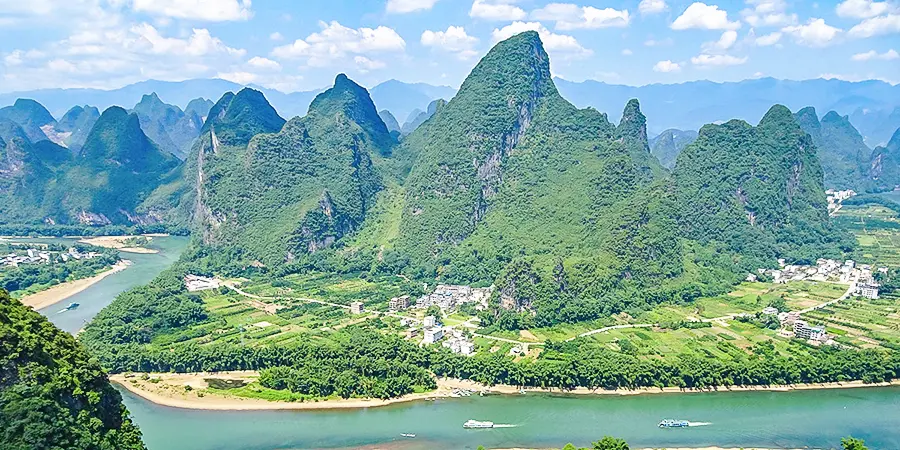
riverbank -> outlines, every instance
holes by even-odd
[[[520,389],[510,385],[485,386],[468,380],[450,379],[437,379],[438,388],[432,392],[407,395],[389,400],[367,399],[335,399],[307,402],[293,402],[273,401],[227,395],[218,390],[214,393],[208,392],[206,378],[241,380],[249,383],[258,379],[259,374],[255,371],[230,371],[229,372],[176,374],[170,373],[135,374],[118,374],[110,376],[110,380],[138,396],[158,405],[187,409],[247,411],[260,410],[316,410],[370,408],[406,402],[453,397],[453,391],[461,389],[493,394],[516,395],[531,393],[572,395],[609,395],[624,396],[646,394],[674,394],[724,392],[775,391],[834,389],[900,386],[900,380],[882,383],[866,384],[860,381],[833,383],[802,384],[786,386],[751,386],[723,388],[712,390],[684,390],[677,388],[644,388],[632,390],[592,390],[583,388],[567,391],[533,388]]]
[[[45,290],[18,299],[24,304],[36,310],[39,310],[60,302],[68,298],[85,290],[105,278],[109,276],[122,271],[130,266],[130,262],[125,260],[120,260],[107,270],[91,277],[70,281],[53,286]]]
[[[134,238],[143,237],[149,241],[155,236],[160,236],[157,234],[153,235],[131,236],[103,236],[83,238],[78,241],[80,243],[106,248],[116,249],[123,252],[143,254],[153,254],[158,253],[158,250],[142,247],[128,246],[127,241]]]

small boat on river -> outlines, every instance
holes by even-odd
[[[471,419],[463,423],[463,427],[469,429],[476,429],[493,428],[495,423],[488,421],[479,421]]]
[[[407,433],[401,433],[400,436],[408,438],[415,438],[416,436],[415,434]]]
[[[658,427],[661,428],[681,428],[690,426],[690,422],[685,420],[680,420],[666,419],[659,422]]]

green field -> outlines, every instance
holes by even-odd
[[[813,323],[826,326],[827,331],[836,336],[837,342],[859,348],[885,347],[895,349],[900,349],[900,295],[889,295],[879,299],[854,298],[832,305],[827,308],[805,314],[804,318]]]

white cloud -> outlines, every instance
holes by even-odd
[[[210,32],[205,29],[193,29],[191,36],[187,39],[170,38],[162,36],[155,27],[146,23],[131,27],[130,32],[140,37],[134,43],[135,48],[142,48],[153,54],[166,54],[196,56],[202,56],[220,53],[226,53],[233,56],[243,56],[246,50],[228,47],[219,39],[211,36]]]
[[[273,41],[280,41],[284,39],[283,35],[279,32],[274,32],[270,34],[269,38]]]
[[[506,21],[521,20],[526,17],[526,12],[514,4],[516,0],[474,0],[469,13],[469,17],[493,21]]]
[[[575,4],[563,3],[550,3],[543,8],[532,11],[531,18],[539,20],[556,21],[555,28],[560,30],[591,29],[613,27],[626,27],[630,22],[629,12],[625,10],[616,10],[612,8],[599,9],[594,7],[588,6],[581,7]]]
[[[386,67],[386,65],[384,62],[376,60],[372,60],[363,56],[354,56],[354,61],[362,73],[366,73],[372,70],[380,69]]]
[[[564,59],[585,57],[589,56],[594,52],[584,48],[573,36],[552,33],[539,22],[525,22],[517,21],[500,29],[493,29],[492,36],[495,42],[503,40],[526,31],[537,31],[539,35],[547,52]]]
[[[691,63],[698,66],[708,67],[715,66],[727,66],[740,65],[746,63],[748,59],[747,57],[740,58],[729,55],[716,55],[702,54],[691,58]]]
[[[707,42],[701,45],[702,50],[707,53],[712,53],[725,51],[731,48],[737,40],[737,32],[733,30],[729,30],[724,32],[723,32],[718,41]]]
[[[657,72],[669,73],[674,72],[678,72],[681,70],[681,66],[677,63],[673,62],[669,60],[666,60],[657,62],[653,67],[653,70]]]
[[[233,72],[220,72],[215,77],[236,83],[241,85],[245,85],[257,83],[260,77],[254,73],[243,71],[237,71]]]
[[[761,46],[770,46],[774,45],[779,42],[782,36],[782,32],[774,32],[758,37],[754,41],[756,45]]]
[[[246,20],[252,17],[251,0],[133,0],[132,7],[134,11],[181,19],[191,19],[207,21],[225,21]]]
[[[777,27],[791,25],[795,24],[798,19],[796,14],[788,14],[786,11],[787,6],[784,0],[747,0],[747,3],[753,7],[740,11],[746,23],[754,27]]]
[[[900,14],[889,14],[883,16],[875,17],[867,19],[856,25],[849,30],[848,35],[855,38],[865,38],[887,34],[900,33]]]
[[[392,28],[381,26],[374,28],[364,28],[354,29],[346,27],[335,21],[329,23],[319,22],[322,31],[310,34],[306,39],[298,39],[293,43],[277,47],[271,52],[272,56],[279,59],[305,59],[308,65],[316,67],[328,66],[348,55],[365,55],[370,53],[391,52],[401,52],[405,50],[406,43]]]
[[[263,57],[256,56],[250,59],[247,63],[250,67],[262,70],[276,71],[280,71],[282,69],[281,65],[277,62],[273,60]]]
[[[801,45],[813,47],[824,47],[830,45],[838,36],[842,30],[838,28],[827,25],[823,19],[819,18],[812,18],[804,25],[796,25],[783,28],[782,32],[793,37],[795,42]]]
[[[621,51],[621,54],[624,56],[629,56],[633,55],[633,51],[629,49],[626,48]]]
[[[477,38],[468,35],[463,27],[449,26],[446,31],[434,31],[428,30],[424,31],[420,39],[422,45],[443,50],[451,53],[455,53],[459,59],[466,60],[475,56],[479,53],[473,49],[480,42]]]
[[[850,58],[854,61],[867,61],[875,59],[876,60],[894,60],[900,58],[900,54],[893,49],[889,50],[880,54],[873,50],[863,53],[855,54]]]
[[[76,73],[79,69],[72,63],[64,59],[55,59],[47,62],[47,68],[55,72]]]
[[[641,0],[638,7],[639,11],[642,15],[647,15],[659,13],[666,11],[668,7],[665,0]]]
[[[4,58],[4,64],[7,66],[17,66],[22,64],[23,60],[23,52],[20,50],[15,50],[7,54]]]
[[[897,7],[886,1],[878,2],[871,0],[846,0],[836,6],[836,12],[838,16],[847,18],[866,19],[890,12],[897,12]]]
[[[688,7],[671,25],[672,30],[684,30],[693,28],[715,30],[731,30],[740,28],[740,22],[736,21],[729,21],[725,10],[720,10],[717,5],[709,5],[699,2],[695,2]]]
[[[401,14],[430,9],[436,4],[438,0],[388,0],[387,2],[386,9],[388,13],[396,13]]]

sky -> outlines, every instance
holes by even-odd
[[[852,81],[874,79],[900,84],[900,0],[803,1],[799,0],[616,0],[569,3],[531,0],[0,0],[0,92],[50,88],[88,87],[110,89],[149,79],[176,81],[197,78],[219,78],[291,92],[328,87],[339,72],[369,87],[389,79],[458,87],[478,60],[498,41],[525,30],[538,30],[549,55],[554,76],[577,82],[589,79],[616,84],[639,85],[699,80],[730,81],[762,77],[787,79],[836,78]]]

